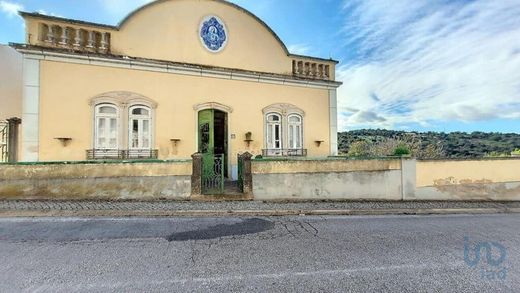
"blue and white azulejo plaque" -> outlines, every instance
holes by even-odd
[[[208,50],[215,53],[223,50],[227,43],[228,39],[227,31],[224,22],[219,18],[215,16],[207,16],[202,22],[200,28],[200,37],[203,44]]]

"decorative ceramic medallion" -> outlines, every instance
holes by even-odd
[[[215,53],[223,50],[227,43],[228,39],[227,31],[224,22],[219,18],[215,16],[207,16],[202,22],[200,28],[200,38],[204,46],[210,51]]]

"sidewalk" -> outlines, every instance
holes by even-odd
[[[205,202],[177,201],[47,201],[29,200],[25,201],[15,200],[0,200],[0,217],[105,217],[124,217],[141,216],[146,217],[179,216],[191,217],[206,216],[274,216],[301,215],[384,215],[388,214],[401,215],[450,214],[481,214],[504,213],[520,213],[520,202],[478,202],[422,201],[404,202],[370,201],[320,202],[290,202],[286,203],[249,201]]]

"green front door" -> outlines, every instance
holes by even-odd
[[[215,131],[215,110],[204,110],[199,112],[198,116],[199,146],[199,151],[203,156],[202,161],[203,165],[202,180],[202,190],[204,194],[222,194],[224,190],[225,154],[220,152],[216,154],[216,146],[215,148],[216,141],[220,141],[220,137],[215,137],[216,133],[220,133],[219,131]]]
[[[214,134],[215,133],[214,128],[214,110],[204,110],[199,112],[198,120],[199,138],[199,153],[205,154],[209,154],[214,155],[214,149],[215,151],[214,145],[215,141]]]

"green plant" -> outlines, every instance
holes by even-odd
[[[493,151],[488,153],[483,156],[489,158],[506,157],[510,157],[511,155],[506,153],[496,152],[497,151]]]
[[[410,150],[408,146],[404,144],[400,144],[395,148],[394,152],[394,156],[403,156],[410,155]]]
[[[515,155],[519,156],[520,154],[520,149],[516,149],[510,153],[513,155]]]

